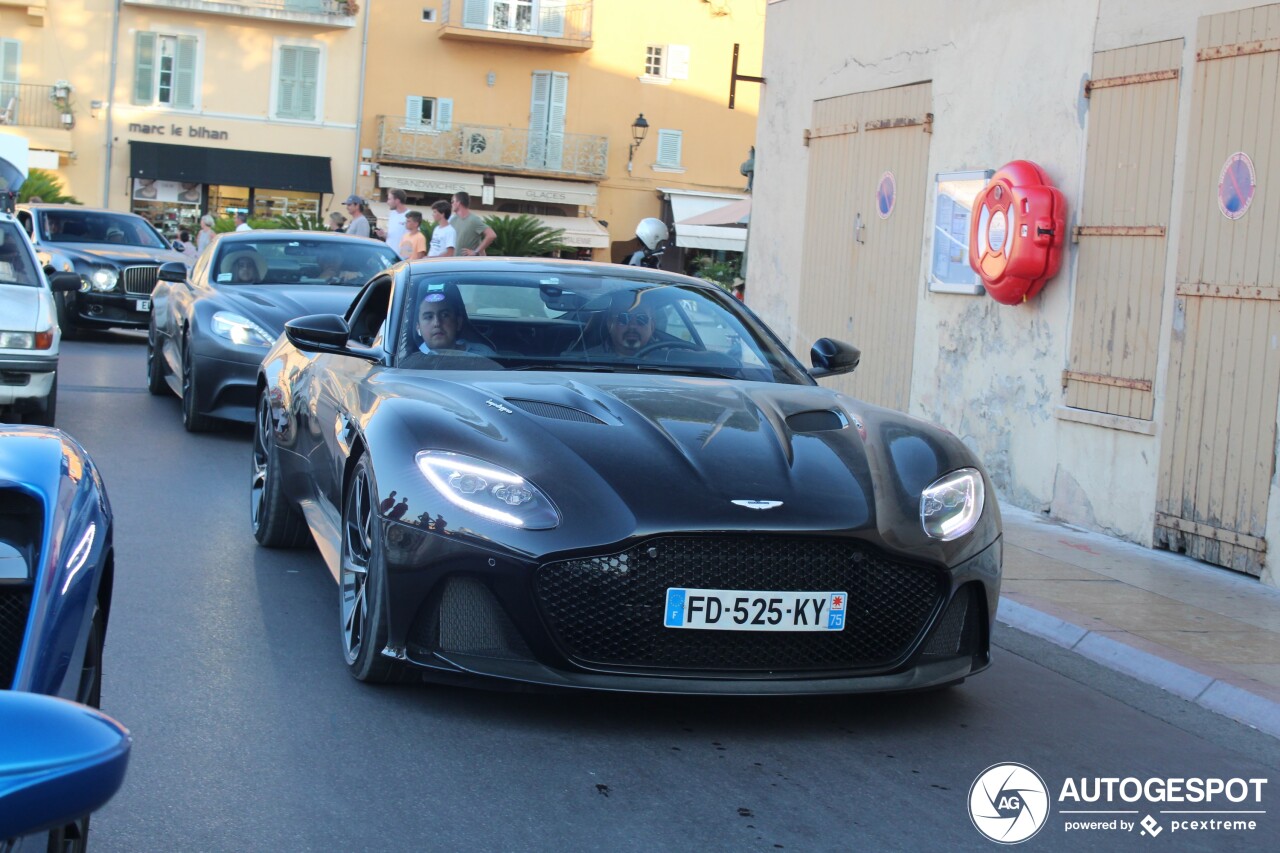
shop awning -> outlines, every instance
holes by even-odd
[[[584,217],[569,217],[545,215],[538,215],[537,218],[550,228],[563,230],[562,243],[571,247],[594,248],[607,248],[611,245],[608,231],[593,219]],[[521,215],[487,211],[476,211],[485,218],[502,217]]]
[[[515,199],[537,203],[588,206],[596,205],[598,197],[598,185],[594,183],[525,178],[497,175],[494,179],[494,195],[498,198]]]
[[[738,225],[697,224],[689,221],[737,202],[750,201],[746,196],[668,189],[660,189],[671,204],[675,236],[675,243],[678,247],[744,252],[746,243],[746,228]]]
[[[330,159],[326,157],[130,141],[130,175],[134,178],[141,178],[323,193],[333,193]]]
[[[697,215],[682,221],[676,221],[675,225],[729,225],[734,226],[748,224],[750,219],[751,205],[751,199],[749,197],[725,205]]]
[[[384,188],[397,188],[417,192],[448,195],[461,191],[467,192],[477,200],[481,198],[483,189],[483,175],[475,173],[456,172],[382,165],[378,171],[378,185]]]

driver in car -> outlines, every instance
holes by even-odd
[[[587,355],[614,355],[632,358],[637,357],[654,338],[655,328],[655,316],[651,306],[647,305],[643,294],[638,295],[628,291],[621,291],[614,294],[605,316],[606,328],[603,342],[586,350]]]

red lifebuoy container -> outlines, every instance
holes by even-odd
[[[1003,166],[975,199],[971,217],[969,241],[970,264],[983,281],[989,295],[1002,304],[1019,304],[1035,296],[1060,269],[1066,234],[1066,199],[1039,166],[1031,161],[1017,160]]]

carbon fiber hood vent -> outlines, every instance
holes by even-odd
[[[601,424],[606,423],[587,412],[579,409],[543,401],[506,398],[507,402],[524,410],[529,413],[540,417],[584,423]]]

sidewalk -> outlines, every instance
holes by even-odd
[[[1050,520],[1031,512],[1002,504],[1005,543],[1003,586],[997,621],[1056,643],[1104,665],[1160,687],[1201,706],[1280,738],[1280,591],[1254,579],[1177,554],[1152,549]]]

